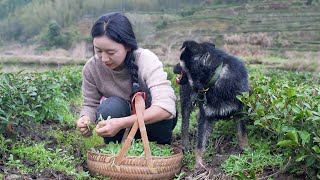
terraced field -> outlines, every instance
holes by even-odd
[[[257,2],[259,1],[248,4],[234,5],[210,5],[203,7],[188,9],[179,12],[153,13],[132,12],[132,16],[148,17],[148,19],[142,18],[146,23],[139,25],[139,21],[136,21],[138,34],[141,36],[150,35],[143,39],[143,45],[161,54],[165,55],[166,60],[173,61],[182,42],[187,39],[208,40],[215,42],[218,47],[224,48],[237,55],[244,56],[270,55],[288,58],[294,57],[297,58],[303,57],[307,52],[312,58],[319,58],[320,42],[320,7],[319,3],[308,7],[304,2],[298,1],[269,1]],[[172,55],[166,53],[171,51]],[[150,24],[148,27],[148,20]]]

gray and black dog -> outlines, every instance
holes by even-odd
[[[228,54],[225,52],[216,48],[214,44],[206,42],[202,43],[198,43],[194,41],[185,41],[182,46],[181,50],[183,50],[180,57],[180,62],[173,69],[173,73],[178,74],[177,82],[180,86],[180,93],[182,120],[182,143],[184,150],[190,150],[189,137],[189,120],[191,112],[195,104],[199,107],[199,111],[197,123],[197,134],[195,155],[196,157],[196,167],[205,167],[203,159],[208,138],[212,130],[213,122],[220,119],[226,119],[232,116],[236,123],[237,134],[240,148],[243,149],[249,147],[246,132],[245,116],[241,113],[243,104],[235,97],[243,92],[249,92],[248,74],[243,62],[237,58]]]

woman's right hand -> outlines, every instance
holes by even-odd
[[[81,117],[77,120],[76,125],[77,128],[84,137],[88,137],[92,135],[92,131],[90,130],[88,125],[90,124],[90,118],[87,116],[83,116]]]

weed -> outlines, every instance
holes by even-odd
[[[80,148],[81,146],[81,151],[84,155],[88,149],[98,146],[100,146],[104,145],[104,141],[102,137],[98,136],[94,130],[92,136],[86,138],[81,135],[79,134],[81,133],[77,133],[78,138],[76,139],[79,139],[81,143]]]
[[[24,165],[23,165],[19,159],[14,159],[13,155],[11,153],[10,155],[7,162],[5,162],[5,165],[8,166],[21,170],[19,169],[25,169]]]
[[[185,172],[181,172],[175,176],[174,180],[180,180],[185,176]]]
[[[188,170],[192,170],[194,168],[195,162],[195,156],[193,151],[189,151],[185,153],[184,152],[183,164],[185,164]]]
[[[43,169],[48,168],[56,169],[61,171],[65,171],[67,174],[71,174],[71,175],[75,174],[75,169],[74,167],[78,159],[74,158],[73,155],[72,155],[65,151],[61,149],[47,149],[44,147],[44,143],[36,143],[32,145],[19,144],[15,144],[11,151],[13,155],[15,155],[20,159],[25,159],[36,162],[34,167],[32,169],[30,168],[24,169],[28,172],[41,172]]]
[[[80,172],[75,176],[75,180],[79,180],[88,179],[90,178],[90,176],[89,172],[82,171]]]
[[[8,151],[8,149],[7,145],[13,141],[10,139],[8,139],[4,138],[0,133],[0,151],[2,155],[6,154]]]
[[[244,172],[246,172],[250,174],[255,173],[262,172],[264,168],[268,167],[272,167],[276,166],[277,167],[281,166],[284,160],[282,156],[281,155],[273,154],[270,153],[270,150],[263,148],[259,148],[255,150],[248,150],[244,151],[241,155],[231,155],[222,165],[223,170],[229,175],[238,175]]]
[[[196,111],[191,112],[190,117],[190,127],[189,127],[191,131],[194,131],[196,127],[197,123],[197,118],[198,110],[194,110]],[[181,132],[181,119],[179,116],[177,124],[173,131],[173,134],[176,136],[180,134]]]

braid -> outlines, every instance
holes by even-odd
[[[139,83],[138,72],[138,67],[135,62],[135,58],[133,54],[133,51],[129,51],[131,52],[128,52],[125,60],[126,65],[129,70],[131,76],[133,92],[130,96],[132,98],[135,93],[140,92],[145,92],[146,94],[146,100],[145,102],[146,108],[149,108],[151,105],[152,98],[151,93],[149,89],[145,84],[141,84]]]
[[[132,82],[133,86],[133,94],[135,94],[137,92],[142,91],[141,86],[139,83],[138,72],[138,67],[135,63],[135,58],[133,54],[133,51],[129,51],[127,54],[125,61],[126,65],[130,72]]]

